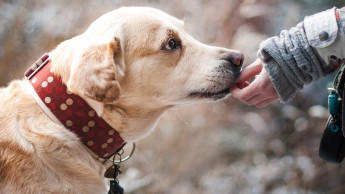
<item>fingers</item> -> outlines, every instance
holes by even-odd
[[[248,80],[256,75],[261,72],[263,66],[262,65],[262,61],[259,59],[258,59],[251,64],[242,70],[242,71],[241,75],[237,81],[237,83],[241,83]]]
[[[245,84],[238,83],[236,86],[238,87],[234,87],[230,89],[231,92],[234,97],[238,98],[238,99],[247,103],[247,101],[255,97],[256,95],[268,92],[264,90],[267,88],[265,88],[266,84],[262,84],[261,80],[261,76],[260,75],[251,83],[250,84],[247,80]],[[246,86],[244,87],[240,87],[242,86]],[[239,84],[240,86],[238,86]]]
[[[251,106],[256,106],[257,108],[261,108],[266,106],[275,101],[279,99],[278,95],[274,95],[270,96],[263,94],[258,94],[247,100],[241,100],[244,102],[248,105]]]
[[[280,99],[272,83],[266,70],[261,65],[260,61],[257,61],[247,67],[248,71],[245,71],[245,75],[241,78],[246,78],[256,76],[256,77],[252,83],[250,83],[247,81],[241,82],[237,82],[235,86],[230,89],[233,96],[244,102],[249,105],[253,105],[257,107],[262,107],[266,106],[274,101]]]
[[[279,98],[275,99],[277,98],[270,98],[268,99],[267,99],[255,105],[257,108],[262,108],[277,100]]]
[[[251,85],[243,89],[237,88],[232,88],[231,91],[232,95],[240,100],[244,102],[248,105],[252,106],[253,105],[258,106],[267,105],[266,102],[272,102],[279,99],[279,97],[277,93],[272,90],[267,89],[265,90],[259,90],[257,91],[255,90],[256,88],[254,84]]]
[[[273,94],[259,94],[250,99],[244,102],[249,105],[253,105],[257,107],[261,107],[265,106],[274,101],[279,99],[278,95],[275,93],[271,93]]]
[[[232,96],[241,100],[242,101],[246,102],[247,100],[252,98],[258,94],[255,87],[255,84],[251,84],[246,87],[242,88],[237,86],[235,86],[230,89]]]
[[[249,86],[250,83],[247,81],[240,83],[236,83],[236,86],[241,89],[245,88],[245,87]]]

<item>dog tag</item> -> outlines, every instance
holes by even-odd
[[[112,166],[108,168],[105,172],[104,177],[107,178],[113,178],[118,176],[118,172],[119,171],[115,170],[115,166],[113,164]]]

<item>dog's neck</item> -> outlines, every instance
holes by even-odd
[[[124,100],[120,98],[116,104],[112,105],[105,105],[104,112],[102,116],[110,125],[116,126],[117,130],[125,140],[129,142],[131,141],[135,141],[149,134],[154,128],[161,115],[169,108],[167,107],[161,108],[157,107],[134,104],[129,103]],[[140,109],[137,108],[140,106]]]
[[[121,100],[114,104],[104,104],[93,100],[88,98],[84,98],[87,103],[96,111],[98,115],[104,119],[107,123],[118,131],[120,135],[126,142],[130,142],[135,141],[149,134],[154,128],[161,115],[169,108],[158,108],[141,106],[140,112],[136,112],[139,105],[127,103]]]

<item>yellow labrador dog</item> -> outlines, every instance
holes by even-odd
[[[143,137],[151,132],[162,113],[174,107],[204,101],[216,101],[228,96],[230,87],[239,75],[244,56],[237,51],[205,45],[197,41],[185,32],[183,22],[161,11],[152,8],[134,7],[127,7],[110,12],[100,17],[82,34],[64,42],[37,63],[33,73],[26,79],[11,82],[8,87],[0,89],[0,193],[108,193],[108,182],[104,177],[105,168],[100,159],[109,157],[114,150],[113,146],[123,145],[123,142],[133,142]],[[92,108],[85,113],[75,108],[69,110],[73,105],[88,106]],[[94,118],[101,121],[88,120],[86,124],[80,124],[87,116]],[[56,79],[62,85],[55,88],[50,86]],[[76,120],[70,119],[68,115],[78,115]],[[50,96],[40,96],[44,93],[51,93]],[[83,132],[88,135],[82,136],[77,135]],[[62,92],[64,86],[68,95]],[[103,129],[104,125],[113,129]],[[55,109],[61,112],[55,114]]]

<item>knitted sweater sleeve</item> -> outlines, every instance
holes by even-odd
[[[273,37],[266,40],[261,43],[258,53],[258,57],[261,58],[273,84],[279,96],[281,101],[285,103],[291,100],[295,95],[297,90],[302,89],[304,85],[317,80],[331,72],[332,69],[319,54],[318,50],[330,46],[335,40],[338,33],[338,26],[335,14],[335,8],[328,10],[306,18],[305,20],[289,30],[285,30],[280,33],[280,36]],[[320,38],[320,32],[327,35],[326,38]]]

